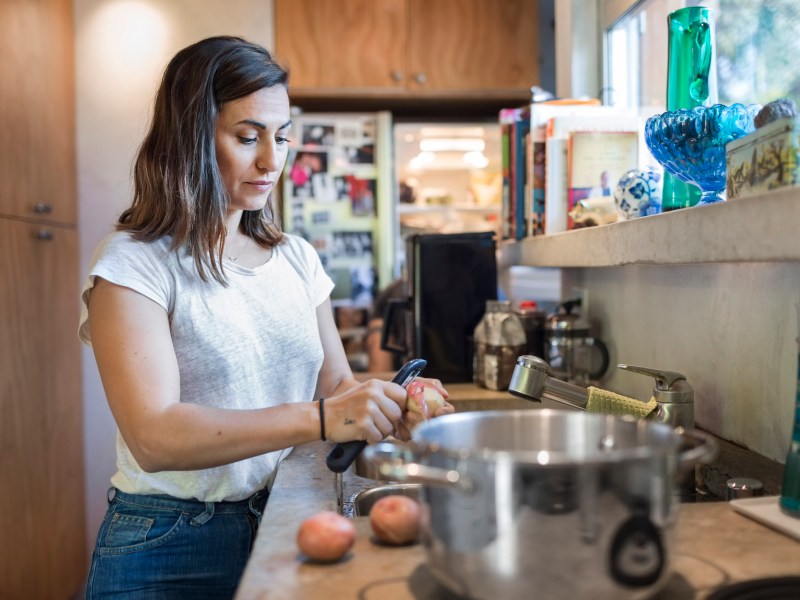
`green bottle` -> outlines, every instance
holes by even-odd
[[[787,455],[779,504],[783,512],[792,516],[800,518],[800,338],[798,338],[798,372],[796,394],[796,400],[793,431],[789,451]],[[798,320],[800,323],[800,306],[798,312]]]
[[[711,68],[714,63],[714,35],[710,9],[697,6],[684,8],[670,13],[667,18],[669,35],[668,50],[667,98],[667,110],[671,111],[703,105],[709,106],[717,102],[717,95],[715,71]],[[699,202],[701,195],[699,188],[692,184],[685,183],[665,171],[662,193],[662,212],[693,206]]]

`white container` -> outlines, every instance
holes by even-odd
[[[776,120],[739,139],[729,142],[726,146],[727,196],[728,200],[763,194],[771,190],[800,185],[800,116]]]

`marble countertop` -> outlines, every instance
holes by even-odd
[[[432,600],[436,598],[453,598],[436,581],[425,565],[425,551],[421,544],[397,548],[378,545],[373,540],[367,517],[355,517],[357,540],[351,553],[342,561],[327,566],[304,561],[295,544],[297,528],[304,519],[321,510],[337,510],[335,478],[325,465],[325,458],[331,447],[330,443],[318,442],[297,447],[281,465],[249,560],[236,595],[236,600],[295,599]],[[654,600],[701,600],[718,586],[762,577],[800,575],[800,543],[737,512],[726,502],[681,504],[676,526],[670,579]],[[476,395],[474,386],[456,384],[447,386],[457,410],[491,408],[493,400],[507,409],[508,394],[483,390]],[[362,480],[348,471],[345,475],[345,499],[364,486],[377,484],[371,480]]]

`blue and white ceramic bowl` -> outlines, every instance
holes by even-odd
[[[620,179],[616,186],[614,193],[614,199],[618,215],[621,220],[631,219],[659,213],[661,209],[661,202],[662,176],[660,172],[653,169],[633,169],[625,173]]]

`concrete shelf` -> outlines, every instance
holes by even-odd
[[[523,265],[545,267],[610,267],[631,264],[675,265],[682,264],[756,262],[800,262],[800,189],[784,188],[767,194],[713,205],[678,210],[667,213],[601,226],[530,238],[518,242],[506,241],[500,244],[500,266]]]

